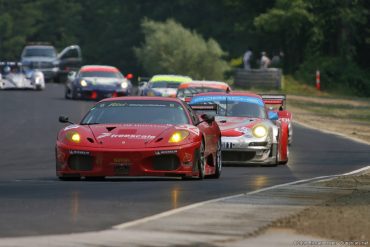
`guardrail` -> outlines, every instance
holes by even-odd
[[[244,88],[253,88],[251,87],[260,88],[268,88],[281,89],[282,73],[281,69],[273,68],[266,69],[248,69],[250,70],[242,69],[236,69],[234,72],[234,85]]]

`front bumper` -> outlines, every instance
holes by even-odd
[[[116,89],[103,89],[85,88],[76,88],[76,94],[77,98],[84,99],[100,100],[101,99],[113,97],[127,96],[128,94],[128,90]]]
[[[75,146],[67,146],[57,142],[56,155],[56,170],[57,176],[148,176],[196,176],[198,172],[193,169],[194,159],[196,150],[199,149],[200,143],[194,143],[182,146],[159,148],[131,149],[120,149],[86,148]]]
[[[266,165],[275,164],[276,162],[277,144],[273,144],[271,138],[257,138],[241,136],[239,137],[227,137],[223,136],[221,139],[222,145],[222,160],[223,164],[237,165],[240,164],[251,164]]]

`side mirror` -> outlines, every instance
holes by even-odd
[[[76,72],[74,71],[70,71],[68,74],[68,79],[69,81],[73,81],[74,80],[76,76]]]
[[[59,116],[59,122],[62,123],[70,123],[69,120],[70,119],[66,116]]]
[[[277,113],[273,111],[269,111],[268,114],[268,118],[273,121],[275,121],[279,119],[278,114]]]
[[[215,117],[212,115],[206,114],[202,114],[201,117],[202,120],[207,123],[210,124],[215,121]]]

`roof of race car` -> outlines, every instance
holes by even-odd
[[[80,72],[87,72],[94,71],[111,72],[120,72],[116,67],[110,66],[94,65],[85,65],[87,66],[83,66],[80,70]]]
[[[255,97],[261,99],[263,98],[259,95],[254,93],[248,92],[233,91],[228,93],[226,92],[214,92],[200,93],[195,95],[194,97],[199,96],[215,96],[213,95],[222,96],[242,96]]]
[[[157,82],[161,82],[165,81],[182,83],[186,82],[190,82],[192,80],[191,78],[187,76],[175,75],[154,75],[150,80],[150,82],[154,83]]]
[[[179,87],[179,89],[183,88],[196,87],[207,87],[214,88],[225,89],[225,90],[230,87],[229,86],[227,83],[218,81],[190,81],[192,82],[188,82],[182,83]]]
[[[122,100],[122,101],[133,100],[138,100],[147,101],[154,100],[172,102],[177,102],[182,104],[182,102],[181,100],[177,98],[164,97],[160,97],[152,96],[154,97],[148,96],[144,97],[140,96],[122,96],[124,97],[119,97],[107,98],[100,101],[101,102],[113,101],[117,101]]]

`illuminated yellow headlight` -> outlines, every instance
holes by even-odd
[[[82,87],[86,87],[88,85],[86,81],[85,80],[81,80],[80,83]]]
[[[174,133],[172,135],[169,140],[169,143],[177,143],[183,141],[187,136],[188,138],[189,132],[187,131],[183,130],[181,131],[177,131]]]
[[[264,126],[260,125],[253,128],[253,135],[258,138],[261,138],[266,136],[267,134],[267,128]]]
[[[80,134],[76,132],[72,132],[71,134],[71,132],[67,134],[67,139],[68,139],[73,142],[78,143],[79,143],[81,139]]]

